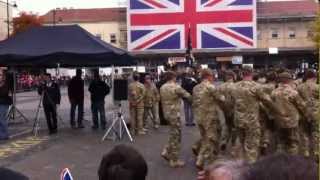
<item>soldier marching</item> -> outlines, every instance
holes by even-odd
[[[195,166],[200,169],[222,156],[228,156],[245,159],[249,162],[254,162],[262,156],[273,153],[280,152],[292,154],[300,154],[311,157],[318,161],[319,157],[319,86],[317,82],[317,74],[312,70],[306,70],[302,80],[294,80],[289,70],[276,70],[272,69],[265,73],[259,73],[255,79],[252,67],[244,67],[237,74],[230,70],[223,71],[224,82],[218,86],[214,85],[214,73],[209,69],[204,69],[199,72],[201,82],[193,88],[192,95],[185,90],[176,82],[177,74],[171,71],[165,72],[166,83],[162,85],[159,92],[151,80],[151,75],[146,75],[144,86],[135,82],[130,87],[132,94],[131,106],[138,134],[146,134],[147,123],[151,123],[155,129],[159,129],[158,104],[160,100],[165,119],[169,124],[170,129],[168,142],[160,155],[174,168],[183,167],[185,163],[179,157],[181,147],[182,125],[180,112],[183,100],[191,103],[194,116],[201,137],[191,148],[195,155]]]

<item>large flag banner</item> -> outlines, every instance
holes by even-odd
[[[188,45],[188,34],[190,30],[193,49],[227,49],[252,48],[256,48],[256,0],[128,0],[128,47],[130,51],[166,50],[185,50]]]

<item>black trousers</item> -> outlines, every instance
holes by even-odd
[[[83,102],[73,102],[71,103],[70,118],[70,123],[73,127],[75,124],[75,113],[77,107],[78,109],[78,118],[77,116],[78,125],[82,125],[83,117],[83,112],[84,106]]]
[[[47,125],[49,130],[49,132],[53,132],[57,130],[57,113],[56,109],[57,111],[56,105],[51,105],[45,104],[43,105],[44,109],[45,115],[47,121]]]

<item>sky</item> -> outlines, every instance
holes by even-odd
[[[120,5],[125,5],[126,0],[9,0],[9,2],[14,3],[15,1],[18,7],[17,10],[13,10],[15,11],[15,16],[18,12],[22,11],[31,12],[41,15],[42,15],[55,8],[101,8],[110,7],[116,7]]]
[[[126,0],[9,0],[9,2],[14,3],[15,1],[18,7],[17,10],[13,10],[15,15],[22,11],[31,12],[35,13],[39,15],[42,15],[55,8],[86,8],[99,8],[112,7],[116,7],[120,5],[122,6],[126,4]],[[271,1],[276,1],[274,0],[268,0]]]

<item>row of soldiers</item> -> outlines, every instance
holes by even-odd
[[[318,157],[319,133],[318,129],[319,117],[319,87],[316,83],[316,74],[311,70],[306,71],[305,82],[301,83],[294,82],[290,73],[285,71],[280,73],[270,72],[267,76],[267,82],[261,83],[253,81],[253,69],[249,67],[242,68],[242,80],[238,82],[234,82],[235,76],[232,71],[225,71],[225,83],[217,87],[213,86],[214,76],[211,70],[205,69],[200,73],[201,83],[193,88],[193,95],[191,95],[176,83],[176,74],[173,72],[166,72],[167,82],[161,87],[160,91],[161,101],[165,119],[169,121],[170,129],[169,142],[164,148],[161,154],[169,163],[170,167],[180,167],[184,166],[184,162],[178,158],[181,146],[181,122],[180,117],[181,99],[187,100],[192,102],[194,116],[198,126],[201,136],[199,140],[193,145],[192,149],[196,157],[196,166],[201,169],[207,164],[211,163],[216,159],[223,148],[234,147],[239,140],[244,158],[249,162],[253,162],[257,160],[264,150],[271,146],[272,139],[276,139],[276,150],[292,154],[296,154],[301,153]],[[221,121],[220,113],[223,113],[225,122]]]

